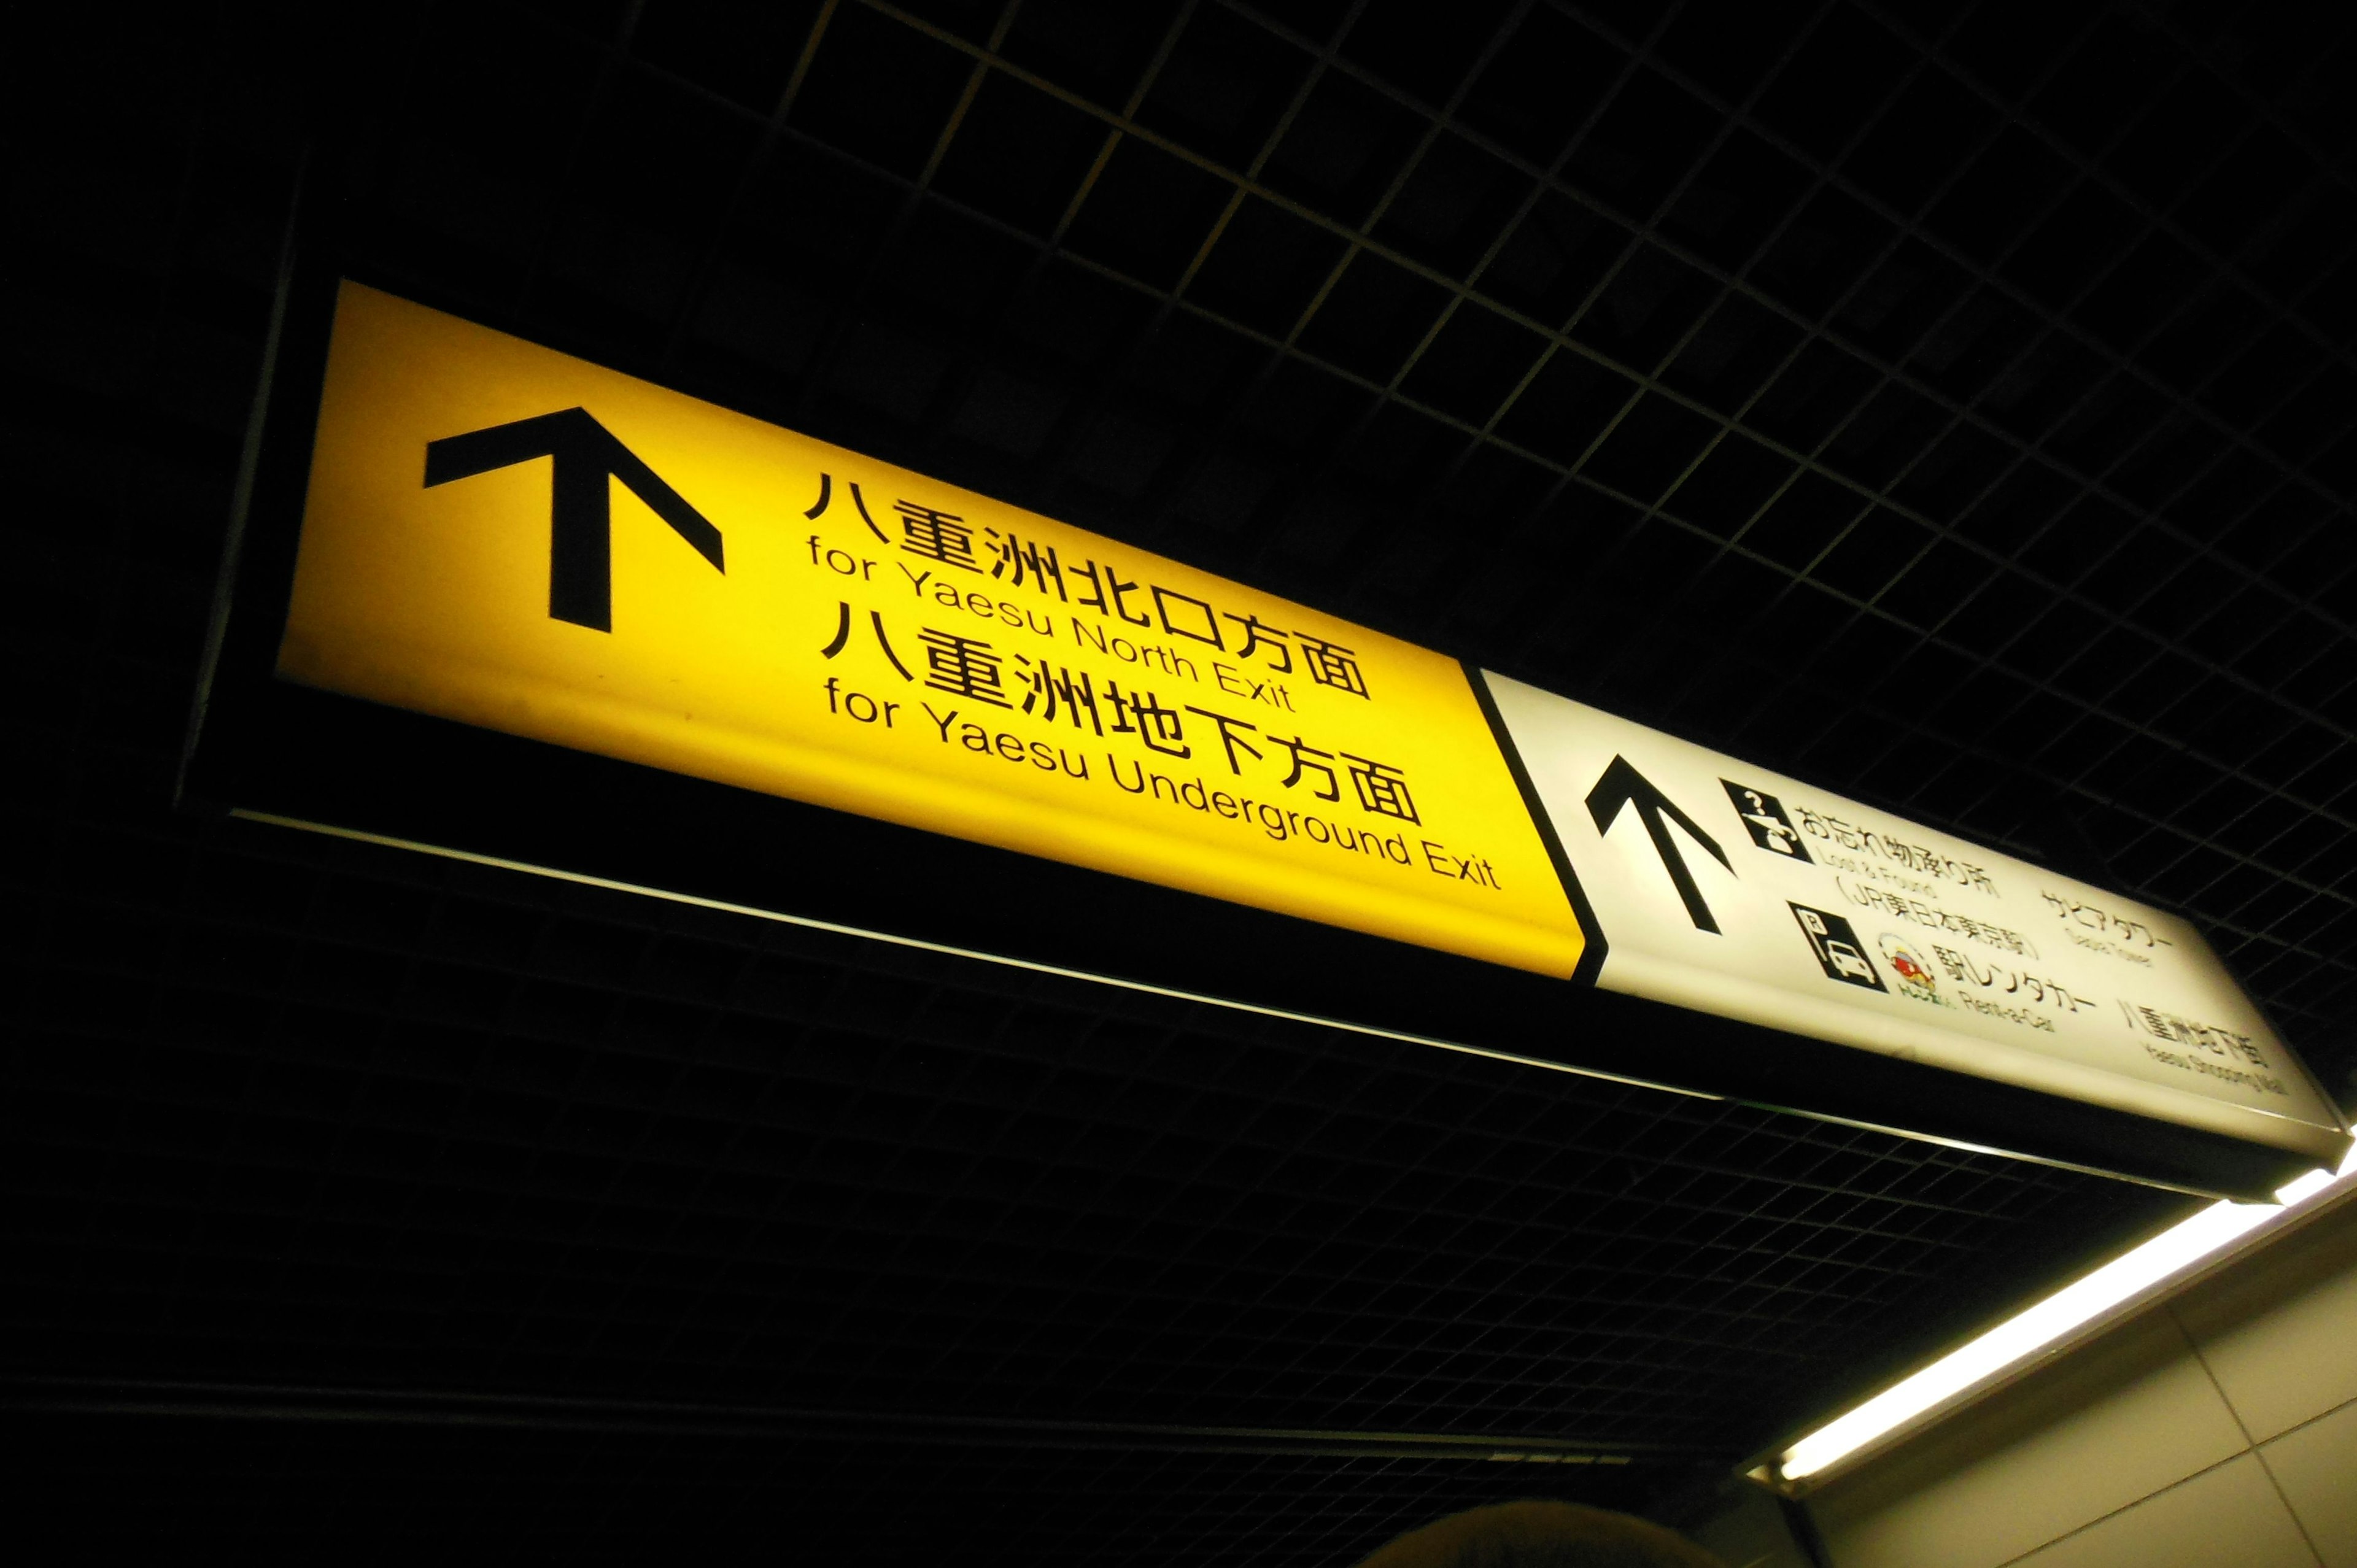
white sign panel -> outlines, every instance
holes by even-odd
[[[2336,1114],[2194,929],[2169,915],[1503,677],[1485,675],[1501,715],[1609,946],[1597,983],[1614,990],[2336,1160],[2346,1145]]]

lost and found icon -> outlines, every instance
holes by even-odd
[[[1757,846],[1805,864],[1813,860],[1780,800],[1771,794],[1722,779],[1721,784]]]

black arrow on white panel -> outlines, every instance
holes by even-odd
[[[611,632],[610,479],[619,479],[713,566],[725,574],[722,535],[690,503],[584,409],[576,407],[428,442],[425,450],[425,485],[428,488],[542,457],[552,458],[550,616],[598,631]]]
[[[1624,806],[1634,806],[1695,928],[1717,934],[1721,930],[1667,828],[1673,821],[1733,875],[1731,864],[1719,845],[1688,815],[1618,754],[1587,796],[1587,804],[1599,833],[1605,833]]]

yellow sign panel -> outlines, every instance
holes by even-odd
[[[1453,660],[934,480],[348,282],[340,285],[279,674],[296,682],[1559,977],[1574,972],[1583,935],[1461,667]]]

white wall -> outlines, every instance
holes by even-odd
[[[1804,1550],[1792,1536],[1778,1499],[1756,1483],[1731,1475],[1707,1495],[1686,1498],[1684,1506],[1662,1520],[1719,1557],[1730,1568],[1814,1568]]]
[[[2007,1390],[1829,1483],[1807,1500],[1835,1568],[2357,1568],[2357,1201],[2345,1201],[2177,1297],[2147,1310]]]

